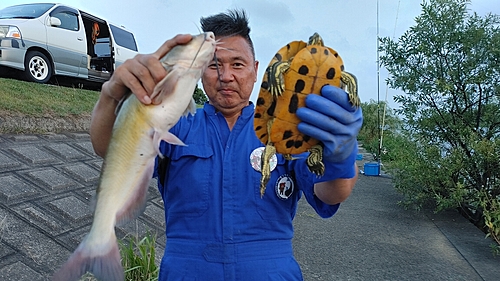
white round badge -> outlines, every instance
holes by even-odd
[[[251,165],[256,171],[261,172],[261,157],[264,150],[264,147],[258,147],[251,152],[250,157],[250,161]],[[270,170],[272,171],[276,168],[277,164],[277,157],[275,153],[271,158],[270,161]]]

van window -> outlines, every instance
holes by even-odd
[[[111,56],[110,52],[110,46],[109,41],[110,41],[108,37],[104,38],[97,38],[96,43],[94,46],[94,50],[97,57],[109,57]]]
[[[22,18],[31,19],[40,17],[41,15],[45,13],[56,4],[26,4],[24,5],[18,5],[7,7],[1,10],[0,11],[0,19]]]
[[[58,13],[52,14],[52,16],[57,18],[61,21],[61,25],[57,27],[59,28],[63,28],[64,29],[76,31],[80,29],[79,28],[78,15],[74,14],[73,12],[67,11],[63,11]]]
[[[137,47],[133,34],[123,29],[110,24],[111,30],[113,35],[115,39],[116,44],[117,44],[128,49],[135,51],[137,51]]]

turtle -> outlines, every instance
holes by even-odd
[[[297,108],[305,106],[305,99],[308,94],[315,94],[320,95],[321,88],[325,85],[331,85],[344,88],[348,93],[349,100],[354,107],[360,107],[360,101],[357,91],[357,78],[352,74],[345,71],[343,62],[337,51],[324,45],[323,39],[318,33],[314,33],[307,43],[303,41],[293,41],[281,48],[272,59],[265,71],[256,103],[254,118],[254,131],[265,147],[261,156],[261,169],[262,175],[260,185],[261,197],[265,192],[265,188],[270,176],[270,159],[274,154],[279,153],[289,160],[297,159],[291,155],[309,152],[306,163],[310,171],[318,176],[323,176],[325,169],[322,159],[323,146],[320,141],[298,131],[297,126],[300,120],[296,115]]]

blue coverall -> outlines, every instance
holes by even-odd
[[[331,176],[334,172],[327,164],[325,176],[319,179],[307,170],[304,159],[288,161],[278,154],[277,165],[273,172],[264,195],[261,199],[259,188],[261,173],[252,167],[250,157],[253,150],[264,146],[255,135],[253,125],[254,104],[244,107],[241,115],[231,131],[222,115],[216,111],[214,107],[206,103],[203,109],[199,109],[194,116],[184,117],[170,130],[188,146],[177,146],[162,142],[160,149],[163,154],[171,159],[164,187],[159,182],[159,189],[164,201],[167,241],[160,271],[159,281],[184,280],[303,280],[300,268],[293,256],[292,247],[293,228],[292,221],[296,212],[297,203],[303,192],[310,204],[321,217],[329,217],[334,215],[340,205],[328,205],[323,203],[313,195],[313,187],[314,183],[340,177],[353,177],[352,173]]]

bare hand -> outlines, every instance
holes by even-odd
[[[166,41],[158,50],[151,54],[138,54],[132,59],[127,60],[115,70],[109,81],[103,84],[102,93],[107,95],[118,102],[129,90],[136,95],[139,100],[145,104],[151,104],[150,96],[154,89],[155,85],[165,77],[167,73],[165,69],[160,62],[160,59],[166,55],[169,51],[177,45],[188,43],[191,40],[192,36],[188,34],[180,34],[171,39]]]

